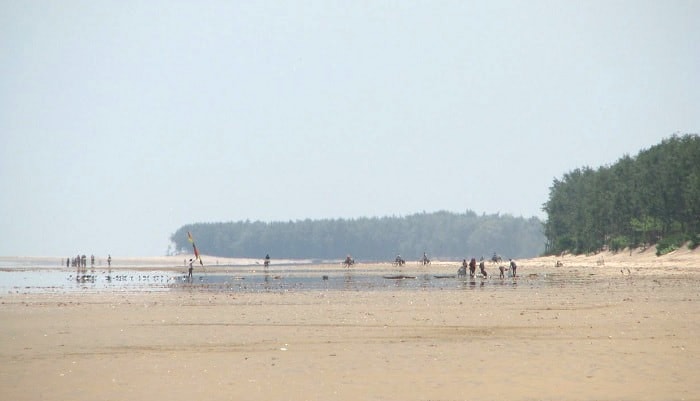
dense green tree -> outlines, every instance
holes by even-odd
[[[619,249],[621,245],[638,245],[642,243],[655,243],[663,238],[692,239],[698,235],[700,228],[700,138],[696,133],[682,136],[675,135],[648,149],[640,152],[636,157],[624,156],[614,165],[601,167],[595,171],[587,167],[567,173],[560,179],[555,179],[550,189],[550,196],[543,208],[547,215],[544,232],[547,239],[547,253],[570,251],[576,253],[593,252],[606,247]]]
[[[376,218],[305,220],[278,222],[243,221],[223,223],[200,223],[183,226],[170,237],[177,251],[190,252],[190,245],[187,241],[187,231],[192,232],[201,251],[210,255],[226,257],[261,257],[268,253],[281,258],[339,259],[350,253],[360,260],[392,260],[398,253],[408,259],[417,259],[425,252],[434,257],[456,259],[471,257],[489,256],[493,252],[512,257],[527,257],[539,255],[544,251],[544,236],[542,232],[542,222],[536,218],[525,219],[508,215],[477,215],[470,211],[461,214],[442,211],[433,213],[422,213],[401,217],[396,216]]]

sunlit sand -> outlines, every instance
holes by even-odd
[[[271,266],[271,286],[236,287],[235,280],[213,287],[204,280],[187,284],[178,281],[186,270],[181,257],[156,264],[151,257],[120,264],[117,258],[111,275],[161,275],[175,278],[169,284],[138,287],[80,284],[68,278],[75,271],[57,266],[66,284],[38,290],[30,285],[5,289],[0,296],[0,392],[6,400],[196,400],[543,400],[619,400],[700,399],[700,385],[695,378],[700,358],[700,252],[683,249],[657,259],[653,251],[519,260],[518,278],[499,279],[496,265],[486,264],[490,278],[435,278],[456,273],[459,262],[439,261],[424,267],[412,261],[400,269],[390,264],[358,264],[348,269],[339,264]],[[195,275],[237,276],[242,283],[265,272],[255,262],[221,261],[198,269]],[[335,286],[334,279],[342,277],[371,277],[373,285]],[[296,275],[309,276],[315,284],[291,287],[280,284]],[[416,279],[386,280],[383,275],[406,275]],[[105,273],[102,265],[94,271],[99,280]],[[24,268],[28,275],[42,269],[29,266]]]

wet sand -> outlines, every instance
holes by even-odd
[[[631,255],[594,255],[587,257],[541,258],[519,262],[519,279],[465,280],[464,285],[449,289],[395,287],[388,290],[324,290],[248,292],[202,290],[196,286],[176,291],[29,292],[0,294],[0,398],[10,400],[359,400],[700,400],[700,384],[696,379],[700,358],[700,253],[683,250],[659,259],[636,251]],[[399,270],[389,264],[369,267],[380,274],[446,274],[456,272],[456,263],[438,263],[425,268],[410,264]],[[547,285],[531,285],[547,274]],[[553,267],[559,259],[565,266]]]

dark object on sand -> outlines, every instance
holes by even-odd
[[[383,276],[383,278],[388,279],[398,280],[399,279],[413,279],[417,278],[415,276],[399,275],[385,275],[387,276]]]

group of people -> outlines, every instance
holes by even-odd
[[[472,258],[468,263],[466,259],[463,259],[461,267],[458,270],[458,276],[465,277],[468,268],[470,277],[476,277],[476,271],[477,263],[476,258]],[[506,271],[510,271],[511,277],[517,277],[517,264],[513,259],[509,259],[509,266],[499,265],[500,278],[505,278]],[[487,278],[488,274],[485,268],[485,261],[483,255],[478,262],[480,273],[483,278]],[[397,254],[393,263],[396,266],[403,266],[406,262],[404,258],[399,254]],[[355,263],[350,255],[348,255],[343,262],[344,266],[348,267]],[[430,260],[425,252],[424,253],[419,263],[425,265],[430,264]],[[502,261],[501,257],[495,254],[492,260],[495,263]],[[268,263],[268,257],[266,257],[266,267]]]
[[[400,254],[397,254],[397,255],[394,261],[394,265],[401,266],[405,265],[406,261]],[[430,264],[430,260],[425,252],[424,252],[422,257],[420,261],[419,262],[420,264],[425,265]]]
[[[462,276],[465,277],[467,268],[469,269],[469,273],[472,278],[476,276],[476,271],[477,263],[475,258],[470,258],[472,259],[468,262],[464,258],[461,266],[458,270],[458,276]],[[509,267],[507,268],[502,265],[499,266],[500,278],[505,278],[505,274],[506,270],[510,270],[512,277],[517,277],[516,270],[517,272],[517,264],[513,259],[509,259]],[[482,276],[487,279],[488,275],[485,269],[485,262],[483,257],[481,257],[478,265]]]
[[[87,257],[84,253],[83,255],[78,255],[72,258],[66,258],[66,267],[87,268]],[[90,256],[90,265],[93,269],[95,265],[95,258],[94,254]],[[111,262],[112,260],[111,255],[108,255],[107,262],[109,267],[111,267]]]
[[[345,267],[349,267],[353,265],[354,265],[355,262],[353,258],[348,254],[343,262],[343,264]]]

